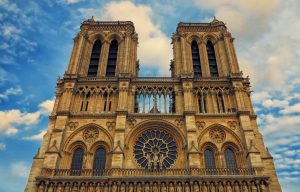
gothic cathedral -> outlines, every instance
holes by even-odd
[[[57,80],[55,105],[49,119],[49,126],[39,150],[34,157],[31,170],[25,191],[30,192],[182,192],[281,192],[272,156],[265,148],[262,136],[258,128],[250,97],[250,86],[249,79],[244,77],[239,68],[232,37],[224,23],[216,19],[208,23],[179,23],[172,37],[173,55],[170,65],[171,77],[139,77],[139,63],[137,59],[138,36],[133,23],[129,21],[105,22],[91,18],[83,22],[80,31],[74,39],[74,45],[68,67],[63,77]]]

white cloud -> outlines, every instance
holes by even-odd
[[[36,141],[42,141],[45,134],[46,134],[47,130],[43,130],[41,131],[37,134],[30,136],[22,138],[25,140]]]
[[[21,161],[19,162],[15,162],[11,164],[10,168],[12,175],[19,177],[22,177],[27,178],[29,174],[30,169],[30,165],[28,163]]]
[[[274,99],[276,100],[268,99],[266,101],[265,99],[262,103],[263,106],[267,108],[273,108],[277,107],[282,108],[288,106],[289,102],[284,100],[280,100]]]
[[[80,2],[82,0],[66,0],[66,3],[70,4],[74,4]]]
[[[53,99],[51,100],[47,100],[43,102],[40,104],[39,103],[40,111],[41,113],[46,116],[49,115],[50,115],[51,111],[52,112],[55,100]]]
[[[16,39],[14,38],[19,38],[19,33],[20,35],[22,31],[14,26],[9,24],[6,24],[1,27],[2,29],[2,34],[5,38],[9,39],[10,38]]]
[[[22,89],[20,88],[10,88],[8,89],[2,93],[0,93],[0,99],[9,99],[7,98],[11,95],[17,95],[22,94]]]
[[[0,151],[2,151],[6,149],[6,145],[4,143],[0,143]]]
[[[287,114],[296,113],[300,112],[300,103],[298,103],[291,106],[288,106],[285,108],[281,110],[280,111],[281,114]]]
[[[136,29],[136,31],[139,35],[139,44],[137,53],[140,60],[140,65],[150,67],[155,67],[159,69],[160,75],[170,75],[169,69],[170,59],[172,59],[172,48],[170,44],[171,42],[170,38],[165,35],[161,30],[160,26],[153,21],[154,14],[151,7],[141,4],[137,5],[132,2],[128,1],[122,1],[120,2],[114,2],[106,4],[103,8],[95,9],[91,9],[83,8],[79,9],[80,12],[88,17],[94,16],[98,19],[103,20],[128,20],[133,21]]]
[[[47,101],[43,102],[39,105],[39,109],[35,112],[29,113],[31,112],[22,112],[18,109],[14,109],[10,110],[0,111],[0,120],[1,118],[0,125],[0,135],[8,135],[6,136],[16,135],[18,131],[18,127],[23,126],[27,129],[31,127],[37,123],[42,115],[49,115],[50,112],[53,106],[54,102],[50,100],[45,100]]]

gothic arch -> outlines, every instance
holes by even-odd
[[[117,41],[119,46],[121,45],[119,44],[123,41],[123,37],[124,35],[122,33],[118,32],[111,32],[111,33],[107,35],[107,40],[109,43],[110,44],[115,38]]]
[[[127,135],[125,139],[125,144],[128,144],[130,140],[137,137],[143,132],[152,128],[157,128],[164,129],[177,138],[174,139],[182,144],[183,147],[186,146],[186,141],[183,134],[182,133],[176,126],[166,121],[162,120],[148,120],[137,124]]]
[[[113,144],[113,139],[109,132],[105,129],[99,125],[92,123],[88,124],[87,124],[77,129],[69,136],[65,142],[64,147],[64,149],[67,149],[70,145],[70,141],[80,132],[89,127],[94,127],[96,128],[106,135],[109,140],[110,143],[107,145],[111,146],[110,149],[112,148]],[[97,142],[96,140],[95,144]],[[83,142],[82,140],[81,142]]]
[[[206,142],[204,143],[200,146],[199,150],[201,153],[205,153],[203,152],[207,149],[211,149],[214,153],[218,153],[219,151],[217,147],[214,143],[210,142]]]
[[[81,147],[84,151],[85,152],[87,152],[87,148],[86,144],[82,141],[76,141],[72,143],[71,143],[66,150],[68,152],[73,154],[73,153],[77,148]]]
[[[202,37],[199,35],[195,33],[192,34],[187,37],[187,41],[190,46],[192,42],[195,41],[196,41],[198,45],[201,44],[202,40]]]
[[[206,133],[211,129],[216,127],[220,127],[221,128],[226,132],[230,134],[234,139],[232,140],[227,140],[227,137],[226,140],[225,139],[224,143],[229,142],[235,143],[241,151],[244,148],[241,140],[236,133],[229,128],[225,126],[218,123],[215,123],[207,127],[200,133],[198,138],[197,140],[199,148],[199,150],[201,146],[206,143],[206,141],[202,143],[201,144],[201,140]],[[219,148],[219,152],[221,149],[222,148]]]
[[[212,33],[205,33],[203,36],[203,40],[206,45],[208,41],[211,41],[214,46],[215,42],[216,44],[218,40],[218,36]]]
[[[96,40],[100,40],[102,44],[105,42],[106,38],[106,35],[102,32],[98,31],[93,33],[89,36],[89,42],[93,45]]]

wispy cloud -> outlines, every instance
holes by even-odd
[[[18,88],[10,88],[5,91],[2,93],[0,93],[0,101],[1,103],[1,99],[8,99],[9,96],[13,95],[17,95],[22,94],[23,90],[22,92],[22,89],[17,87]]]
[[[24,140],[35,141],[42,141],[45,134],[46,134],[47,130],[43,130],[38,133],[30,136],[24,137],[23,138]]]
[[[0,111],[0,120],[1,118],[0,125],[0,135],[5,135],[7,136],[16,135],[18,131],[18,127],[23,126],[25,126],[25,129],[28,129],[34,125],[38,122],[41,116],[45,116],[49,115],[53,107],[54,102],[51,100],[47,100],[39,104],[39,110],[38,110],[34,112],[23,112],[18,109],[14,109],[2,111]]]
[[[0,151],[2,151],[6,149],[6,145],[4,143],[0,143]]]

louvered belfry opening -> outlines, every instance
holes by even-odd
[[[97,74],[100,58],[101,50],[101,45],[102,45],[100,40],[96,40],[93,46],[92,52],[91,55],[89,67],[88,72],[88,76],[94,77],[98,75]]]
[[[193,41],[191,45],[192,59],[193,64],[194,76],[196,76],[201,77],[202,75],[201,66],[200,57],[198,45],[196,41]]]
[[[106,72],[106,76],[108,77],[115,76],[117,60],[118,50],[118,44],[117,40],[114,39],[111,43],[110,45],[108,59]]]

